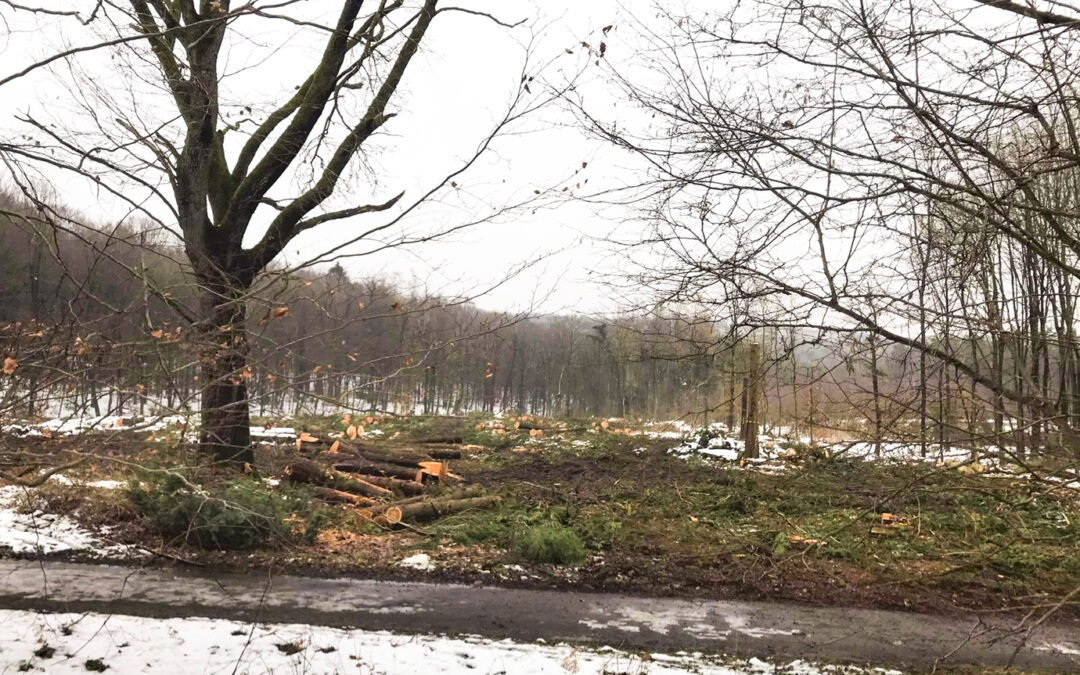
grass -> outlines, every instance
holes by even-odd
[[[513,445],[535,446],[535,452],[516,454],[495,448],[462,471],[505,496],[498,512],[465,514],[432,529],[462,544],[495,543],[529,559],[545,560],[544,545],[534,545],[535,557],[526,553],[512,531],[532,531],[549,523],[576,536],[588,553],[601,554],[609,571],[627,576],[639,570],[679,586],[739,585],[753,594],[827,601],[838,591],[868,604],[942,603],[1007,604],[1009,598],[1060,596],[1080,583],[1080,537],[1078,495],[1022,480],[974,475],[928,465],[897,465],[847,460],[810,460],[773,475],[726,464],[667,456],[661,444],[607,432],[550,436],[538,442],[510,434]]]
[[[515,548],[525,560],[534,563],[562,565],[579,563],[585,560],[587,553],[584,542],[573,529],[551,523],[528,528],[514,539]]]

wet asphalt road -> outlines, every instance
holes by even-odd
[[[1016,621],[992,615],[948,617],[879,610],[809,607],[791,604],[648,598],[612,594],[508,589],[448,584],[407,583],[367,580],[199,573],[191,571],[0,559],[0,608],[74,612],[85,611],[155,617],[204,617],[348,627],[416,633],[470,634],[519,640],[567,641],[664,652],[687,651],[720,652],[732,655],[930,668],[940,661],[947,664],[1012,665],[1058,672],[1080,672],[1080,626],[1073,624],[1042,625],[1025,643],[1013,630]]]

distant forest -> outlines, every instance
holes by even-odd
[[[351,278],[339,264],[326,271],[267,272],[247,297],[252,360],[242,375],[249,385],[253,414],[269,417],[346,410],[420,414],[458,414],[475,411],[580,417],[591,415],[741,424],[748,373],[746,338],[764,345],[761,418],[767,431],[803,437],[921,440],[925,443],[980,442],[1010,431],[1004,409],[995,414],[991,398],[954,369],[898,345],[887,345],[861,333],[839,334],[789,328],[738,325],[666,305],[617,316],[537,316],[483,311],[469,300],[403,293],[384,280]],[[18,360],[21,378],[2,392],[0,412],[9,417],[61,412],[84,414],[163,414],[195,411],[199,392],[199,349],[190,322],[195,288],[178,249],[150,241],[134,226],[57,231],[8,216],[0,224],[0,349]],[[1057,372],[1057,356],[1043,351],[1042,374]],[[999,368],[1008,373],[1017,369],[1009,356],[998,352]],[[962,342],[958,347],[983,351],[984,345]],[[9,196],[7,211],[13,213],[19,201]]]
[[[401,412],[442,413],[513,411],[543,415],[603,415],[671,418],[715,408],[721,381],[730,380],[734,365],[718,354],[718,327],[704,321],[673,317],[536,316],[482,311],[469,300],[402,293],[381,279],[351,279],[339,264],[326,271],[269,272],[247,299],[252,357],[248,376],[255,414],[295,414],[337,407]],[[192,408],[197,400],[198,355],[185,319],[195,302],[194,286],[179,250],[147,240],[137,229],[124,226],[57,233],[8,218],[0,220],[0,329],[5,348],[18,359],[27,390],[6,392],[5,407],[31,415],[42,410],[46,399],[103,415],[109,403],[145,410],[148,401],[173,409]],[[70,392],[70,375],[79,375],[82,385]]]

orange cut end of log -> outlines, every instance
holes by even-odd
[[[403,515],[402,511],[399,507],[393,506],[386,509],[382,515],[383,515],[389,524],[396,524],[401,522]]]

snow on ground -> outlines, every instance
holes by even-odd
[[[902,463],[929,463],[947,467],[959,467],[963,470],[990,476],[1006,476],[1012,478],[1032,478],[1031,474],[1017,466],[1007,451],[992,445],[980,449],[977,458],[973,458],[970,448],[960,446],[944,447],[935,443],[927,443],[925,456],[921,444],[905,442],[842,441],[829,444],[813,444],[815,451],[834,458],[854,458],[870,461]],[[788,460],[797,455],[786,440],[765,434],[759,435],[759,458],[742,458],[745,445],[742,440],[727,437],[726,425],[719,423],[710,426],[709,437],[702,446],[702,429],[683,435],[684,443],[669,449],[669,453],[680,457],[699,456],[735,462],[744,467],[764,472],[781,472],[789,468]],[[1080,490],[1080,472],[1063,470],[1054,475],[1039,475],[1038,479],[1058,483],[1065,489]],[[801,443],[806,447],[808,439],[801,439]]]
[[[48,479],[59,484],[70,486],[75,485],[84,487],[104,489],[117,489],[127,484],[125,481],[109,480],[86,481],[78,479],[72,479],[65,475],[61,474],[55,474]]]
[[[641,435],[649,438],[660,439],[681,439],[685,437],[692,431],[693,427],[688,423],[682,420],[668,420],[666,421],[658,421],[645,423],[642,431],[634,432],[634,435]]]
[[[123,545],[111,544],[105,541],[109,532],[94,533],[85,529],[72,519],[38,510],[28,513],[21,513],[19,507],[28,491],[18,486],[0,486],[0,549],[10,549],[17,554],[48,554],[79,551],[94,556],[109,557],[138,555],[137,550]],[[116,487],[115,481],[100,481],[103,487]]]
[[[26,669],[31,672],[86,673],[89,661],[114,673],[326,673],[390,674],[441,673],[449,675],[508,673],[595,674],[620,672],[659,675],[694,673],[713,675],[776,674],[823,675],[827,673],[892,674],[899,671],[819,666],[800,661],[778,666],[756,659],[736,661],[691,654],[641,656],[611,649],[580,649],[564,644],[525,643],[469,637],[452,638],[432,635],[409,636],[380,631],[364,631],[291,624],[253,624],[211,619],[154,619],[104,614],[41,614],[25,611],[0,610],[0,673]]]
[[[71,435],[93,431],[125,432],[130,431],[157,431],[186,429],[190,440],[196,439],[196,420],[179,415],[144,417],[108,415],[87,417],[71,416],[60,416],[36,423],[22,422],[0,425],[0,431],[22,437],[47,437]],[[252,438],[258,441],[294,440],[298,434],[293,427],[275,427],[253,426],[250,431]]]
[[[250,432],[252,438],[257,440],[278,439],[283,439],[292,440],[296,438],[296,432],[294,428],[290,427],[251,427]]]
[[[398,564],[403,567],[425,571],[432,569],[432,562],[430,556],[425,553],[420,553],[407,557],[401,560]]]
[[[146,417],[113,415],[95,416],[68,416],[62,415],[37,423],[14,423],[0,426],[0,430],[15,435],[27,437],[54,436],[71,435],[95,430],[112,431],[159,431],[171,428],[180,428],[190,423],[187,417],[181,415],[151,416]]]

